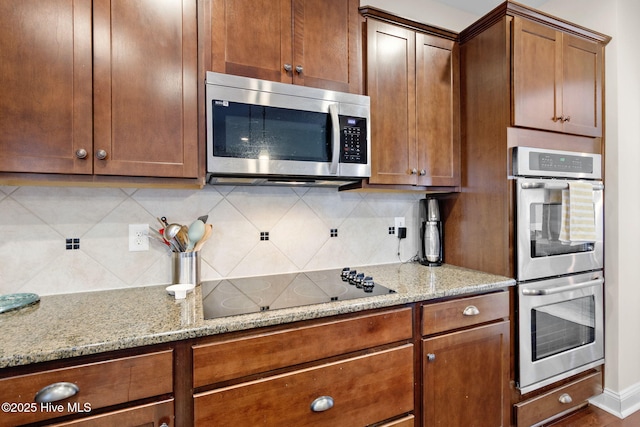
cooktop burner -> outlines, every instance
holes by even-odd
[[[203,282],[201,286],[203,298],[203,310],[205,319],[209,319],[306,305],[395,293],[395,291],[375,283],[372,277],[348,268],[340,270],[326,270],[298,273],[294,273]]]

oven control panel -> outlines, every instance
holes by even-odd
[[[593,172],[593,158],[573,155],[564,155],[539,152],[532,152],[529,158],[529,166],[531,170],[555,171],[560,172],[591,173]]]
[[[513,147],[513,171],[515,176],[536,176],[559,177],[582,179],[601,179],[601,155],[592,153],[582,153],[526,147]]]

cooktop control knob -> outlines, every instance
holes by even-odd
[[[355,287],[361,288],[362,286],[362,280],[363,282],[365,276],[364,273],[359,273],[349,279],[351,284],[357,286]]]
[[[351,284],[353,285],[357,274],[357,270],[350,270],[347,277],[347,281]]]
[[[372,277],[370,276],[368,276],[364,278],[362,285],[364,291],[369,293],[372,292],[375,285]]]

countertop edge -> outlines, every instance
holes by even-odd
[[[311,320],[381,308],[386,308],[455,297],[471,296],[476,294],[515,287],[515,280],[499,276],[485,275],[495,281],[437,290],[431,289],[427,291],[416,287],[394,294],[319,304],[287,309],[274,310],[270,313],[258,313],[233,316],[226,318],[194,321],[195,323],[160,332],[135,336],[124,336],[113,340],[73,346],[64,346],[51,350],[36,350],[23,354],[9,354],[0,356],[0,369],[2,369],[110,352],[213,336],[223,334],[286,324],[302,321]],[[185,301],[175,304],[190,304],[199,305],[195,302],[202,297],[198,292],[193,292]],[[201,306],[198,314],[201,318]],[[482,275],[486,273],[475,272]]]

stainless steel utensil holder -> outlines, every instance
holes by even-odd
[[[196,252],[176,252],[172,253],[172,284],[192,284],[196,285],[200,284],[200,266],[201,262],[200,257],[200,251]]]

